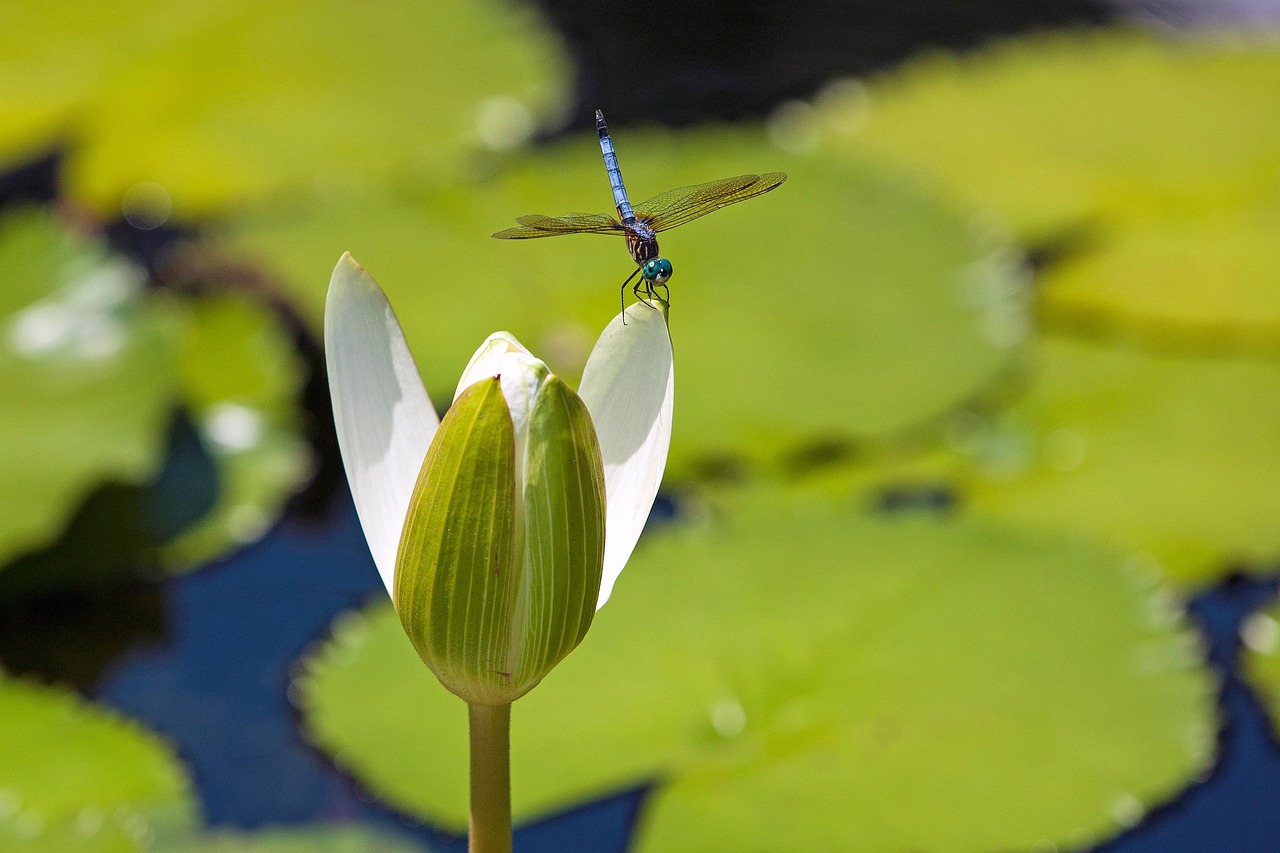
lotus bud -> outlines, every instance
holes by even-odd
[[[393,600],[405,630],[418,653],[447,688],[471,704],[496,705],[510,703],[536,686],[586,635],[600,595],[605,539],[605,481],[601,451],[591,417],[578,395],[509,336],[499,332],[484,343],[465,372],[457,396],[430,443],[411,496],[395,564]]]

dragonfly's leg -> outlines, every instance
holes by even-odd
[[[637,267],[627,278],[623,283],[620,292],[620,298],[622,310],[622,317],[624,325],[626,324],[625,305],[625,292],[627,287],[635,276],[641,272],[642,267]],[[637,281],[636,288],[638,289],[640,283]]]

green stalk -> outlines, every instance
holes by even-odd
[[[511,853],[512,843],[509,754],[510,704],[492,706],[469,704],[470,758],[470,802],[469,853]]]

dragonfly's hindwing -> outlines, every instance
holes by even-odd
[[[504,239],[524,239],[574,233],[589,233],[620,234],[624,233],[623,226],[612,217],[605,214],[592,214],[572,213],[561,217],[553,217],[537,214],[518,217],[517,222],[521,227],[510,228],[494,233],[493,237]]]
[[[761,175],[749,174],[669,190],[636,206],[637,216],[655,231],[667,230],[686,223],[723,207],[743,201],[773,190],[787,179],[785,173],[773,172]]]

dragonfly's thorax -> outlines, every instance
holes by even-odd
[[[658,244],[653,232],[646,229],[647,234],[638,229],[634,230],[628,229],[626,233],[627,247],[636,263],[642,265],[649,260],[658,258],[660,256]]]

